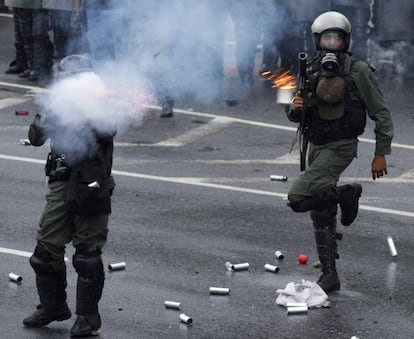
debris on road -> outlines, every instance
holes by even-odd
[[[164,304],[166,308],[175,309],[179,310],[180,308],[180,304],[181,306],[180,302],[170,301],[165,301]]]
[[[192,324],[193,321],[192,318],[183,313],[182,312],[179,316],[179,317],[181,321],[182,322],[186,324]]]
[[[276,252],[275,250],[275,255],[277,259],[282,260],[284,259],[284,256],[281,251],[277,250]]]
[[[391,254],[392,257],[397,257],[398,255],[394,242],[391,236],[388,236],[387,239],[388,244]]]
[[[308,260],[308,257],[305,255],[304,254],[300,254],[298,257],[298,263],[301,264],[307,264]]]
[[[9,273],[9,278],[10,280],[18,283],[22,281],[23,278],[20,276],[14,273]]]
[[[264,266],[265,270],[270,272],[277,273],[279,271],[279,267],[274,265],[269,264],[265,264]]]
[[[230,288],[216,287],[209,287],[209,290],[210,294],[219,295],[229,295],[230,293]]]
[[[126,263],[124,262],[120,262],[118,263],[110,264],[108,265],[108,269],[112,271],[123,270],[125,269],[126,265]]]

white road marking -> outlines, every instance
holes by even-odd
[[[14,156],[4,155],[5,154],[0,154],[0,159],[11,160],[16,161],[33,163],[45,165],[45,160],[41,160],[30,158]]]
[[[111,172],[116,175],[142,179],[160,181],[173,183],[191,185],[202,187],[214,188],[231,191],[278,197],[284,199],[288,198],[286,194],[262,190],[253,189],[210,183],[202,182],[202,179],[198,178],[168,177],[157,176],[131,172],[115,170]],[[372,206],[360,205],[360,209],[376,212],[395,215],[411,217],[414,218],[414,212],[383,208],[374,207]],[[0,154],[0,159],[19,161],[25,162],[36,163],[44,165],[44,161],[36,159],[21,157],[11,156]]]
[[[1,247],[0,248],[0,253],[10,254],[25,257],[32,257],[30,256],[34,253],[33,252],[29,252],[25,251],[17,250]]]
[[[12,97],[1,99],[0,100],[0,110],[3,109],[13,106],[21,104],[26,102],[32,99],[32,97],[22,96],[18,96],[16,97]]]
[[[14,18],[13,17],[13,15],[12,14],[0,13],[0,17]]]
[[[0,82],[0,86],[2,86],[14,88],[29,90],[30,91],[29,94],[31,93],[35,94],[46,93],[48,92],[48,89],[40,87],[34,86],[24,85],[6,82]]]
[[[28,257],[28,258],[32,256],[33,252],[30,252],[18,250],[8,248],[0,247],[0,253],[16,255],[17,256]],[[70,260],[66,257],[64,257],[64,261],[68,261]]]
[[[219,117],[221,118],[216,118],[212,119],[205,124],[200,126],[196,128],[191,129],[186,132],[181,134],[177,137],[168,139],[154,144],[154,146],[160,146],[179,147],[196,141],[204,137],[217,132],[232,123],[232,120],[225,118]]]
[[[295,164],[299,163],[299,159],[295,159],[294,154],[292,158],[283,156],[273,159],[231,159],[227,160],[223,159],[212,159],[208,160],[204,159],[133,159],[121,157],[115,157],[114,162],[124,165],[135,165],[156,163],[158,164],[162,163],[175,164],[173,163],[182,164],[189,163],[193,164],[197,163],[202,164],[225,165],[248,165],[259,164],[263,165],[286,164]]]

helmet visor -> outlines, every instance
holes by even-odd
[[[325,50],[334,51],[339,51],[343,49],[345,41],[343,32],[337,31],[326,31],[321,34],[320,39],[320,45],[321,49]]]

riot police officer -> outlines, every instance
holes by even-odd
[[[76,299],[76,310],[77,318],[71,330],[71,337],[89,336],[96,333],[102,324],[97,305],[101,297],[104,284],[104,270],[101,256],[103,247],[106,241],[108,229],[108,218],[111,211],[111,195],[115,184],[111,174],[114,131],[97,131],[86,119],[82,124],[65,122],[58,112],[50,111],[43,114],[37,115],[29,130],[29,140],[33,146],[42,146],[48,138],[51,142],[51,148],[45,168],[49,190],[46,196],[47,202],[40,219],[36,247],[29,261],[36,275],[36,282],[40,303],[37,310],[23,321],[24,326],[33,328],[46,326],[53,321],[61,321],[71,318],[71,312],[66,302],[66,267],[64,259],[65,245],[71,241],[76,249],[72,263],[78,275]],[[59,65],[60,80],[65,81],[64,77],[72,77],[87,74],[93,74],[89,60],[83,56],[73,55],[63,58]],[[79,107],[74,103],[74,110]]]
[[[322,14],[315,19],[311,27],[314,42],[317,52],[315,56],[308,64],[309,89],[308,93],[296,93],[288,117],[293,121],[300,121],[303,114],[305,114],[304,123],[309,134],[310,144],[308,158],[308,167],[293,184],[288,194],[289,206],[296,212],[310,211],[313,222],[317,249],[322,268],[322,274],[317,283],[328,293],[341,288],[335,262],[338,257],[336,240],[340,238],[336,230],[336,216],[338,203],[341,210],[341,223],[345,226],[352,224],[356,218],[362,189],[361,185],[355,183],[339,186],[337,184],[341,174],[350,164],[357,154],[358,135],[363,133],[366,122],[366,114],[375,121],[376,147],[371,169],[373,179],[379,178],[388,173],[385,155],[390,153],[393,134],[393,125],[389,111],[369,65],[350,56],[348,52],[351,39],[351,25],[348,19],[341,13],[330,11]]]

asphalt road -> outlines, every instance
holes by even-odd
[[[113,170],[117,185],[114,194],[109,236],[103,257],[105,265],[126,261],[125,271],[107,272],[104,293],[100,306],[103,322],[100,338],[352,338],[411,338],[414,332],[412,295],[414,270],[412,263],[414,236],[413,178],[414,174],[413,101],[409,84],[401,87],[388,78],[380,81],[393,115],[396,133],[392,155],[388,157],[389,175],[374,182],[370,177],[370,165],[374,152],[372,123],[368,124],[366,134],[361,138],[358,157],[346,171],[342,180],[362,183],[361,209],[355,223],[349,227],[339,227],[345,238],[339,244],[340,259],[337,263],[343,289],[330,296],[331,308],[313,309],[304,315],[287,315],[285,308],[275,305],[276,291],[292,281],[317,280],[320,272],[311,265],[317,258],[309,214],[293,214],[286,205],[285,195],[294,179],[300,174],[297,153],[289,154],[295,126],[287,121],[282,109],[274,104],[275,93],[257,78],[252,93],[240,99],[237,106],[227,107],[224,97],[208,104],[201,104],[187,99],[177,101],[175,117],[161,120],[156,109],[149,112],[143,126],[130,128],[116,138]],[[36,330],[23,328],[21,320],[34,309],[37,299],[34,275],[27,260],[35,245],[35,234],[46,191],[43,167],[48,149],[21,145],[19,140],[27,137],[27,128],[39,108],[35,102],[36,85],[3,73],[13,56],[12,19],[0,16],[0,202],[0,296],[1,338],[67,338],[74,318]],[[71,264],[72,246],[67,245],[68,303],[74,311],[76,274]],[[227,272],[225,261],[250,263],[249,271]],[[229,296],[210,296],[208,290],[210,286],[230,287]],[[398,259],[391,258],[386,236],[392,236],[398,252]],[[165,309],[164,300],[181,301],[181,311]],[[281,265],[278,274],[266,272],[262,266],[266,263]],[[178,320],[181,312],[193,317],[193,325],[185,325]],[[21,275],[23,279],[19,285],[7,279],[10,272]],[[298,254],[309,255],[309,265],[297,265]],[[289,176],[286,182],[269,181],[272,174]],[[278,262],[274,257],[275,249],[285,253],[285,260]],[[15,109],[28,110],[28,116],[15,116]]]

